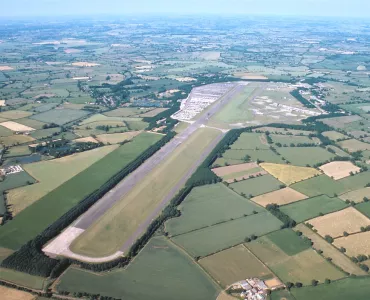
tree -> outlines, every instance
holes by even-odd
[[[313,279],[311,282],[312,286],[317,286],[318,282],[317,280]]]
[[[331,280],[327,278],[325,280],[325,284],[330,284],[331,282]]]
[[[300,288],[304,285],[300,282],[296,282],[295,285],[295,287]]]

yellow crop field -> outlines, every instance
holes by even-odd
[[[349,208],[322,216],[312,219],[308,221],[318,232],[322,236],[328,235],[334,238],[343,236],[343,233],[346,232],[350,234],[352,233],[359,232],[361,227],[365,227],[370,225],[370,220],[364,215],[354,208],[350,206]]]
[[[26,292],[14,289],[9,288],[4,286],[0,286],[0,291],[1,299],[4,300],[31,300],[36,298],[36,296]]]
[[[10,190],[7,196],[7,200],[11,208],[13,215],[15,215],[42,197],[62,184],[114,150],[119,146],[117,145],[112,145],[74,154],[61,158],[24,165],[24,169],[32,176],[40,182],[11,190]]]
[[[334,245],[339,248],[343,246],[346,250],[346,254],[351,257],[353,256],[364,255],[368,255],[370,252],[370,232],[362,232],[356,234],[350,235],[346,237],[342,237],[337,239],[334,241]]]
[[[287,185],[290,185],[297,182],[308,179],[316,175],[320,175],[321,173],[315,169],[306,167],[302,167],[290,165],[281,164],[267,163],[261,163],[260,166],[273,176],[279,180]]]
[[[288,187],[283,189],[282,189],[265,194],[260,195],[251,199],[253,201],[257,203],[262,206],[266,207],[269,204],[273,204],[283,205],[295,202],[301,200],[305,199],[308,197],[307,196],[303,194]]]
[[[24,132],[36,130],[34,128],[21,124],[11,121],[8,121],[0,123],[0,125],[9,129],[13,131]]]
[[[331,177],[335,180],[337,180],[350,176],[351,173],[355,174],[359,172],[360,168],[356,166],[351,162],[347,161],[334,161],[321,166],[319,169],[323,171],[327,176]]]

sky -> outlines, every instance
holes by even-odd
[[[267,15],[326,16],[355,17],[363,17],[370,18],[370,0],[0,0],[0,17],[24,16],[31,17],[35,16],[82,15],[99,15],[103,14],[107,15],[148,14],[213,14],[222,15],[239,14],[254,15],[258,14]]]

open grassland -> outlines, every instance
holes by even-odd
[[[334,161],[320,167],[320,171],[321,170],[328,176],[334,179],[334,180],[338,180],[349,176],[352,174],[357,174],[360,170],[360,168],[356,166],[351,162],[347,161]]]
[[[189,171],[193,164],[201,155],[204,151],[219,135],[219,131],[207,128],[198,130],[188,139],[184,142],[162,163],[154,169],[126,195],[91,226],[78,238],[72,243],[71,248],[73,252],[94,257],[107,256],[119,250],[128,238],[136,231],[138,227],[155,209],[168,194]],[[160,138],[160,135],[152,134]]]
[[[221,158],[217,158],[213,165],[223,166],[227,164],[233,165],[243,163],[246,156],[252,161],[256,161],[258,160],[264,162],[279,163],[283,163],[283,161],[280,156],[279,156],[270,150],[234,150],[230,149],[223,153]]]
[[[194,257],[203,257],[242,243],[246,237],[253,235],[260,236],[279,229],[282,225],[281,221],[276,218],[267,212],[262,212],[257,214],[230,221],[202,229],[185,234],[179,235],[173,238],[173,241],[185,249],[190,254]]]
[[[114,144],[121,143],[121,142],[129,140],[140,134],[140,131],[135,131],[133,132],[121,133],[103,134],[96,136],[96,139],[100,142],[104,143],[105,144]]]
[[[303,224],[300,224],[295,227],[295,230],[302,232],[304,236],[310,239],[313,244],[313,248],[323,251],[322,255],[326,258],[331,258],[333,263],[339,267],[346,272],[356,275],[364,275],[367,273],[361,269],[344,254],[342,253],[336,248],[325,240],[319,235],[313,231]]]
[[[262,206],[266,207],[269,204],[273,204],[284,205],[308,198],[304,195],[288,187],[286,188],[285,188],[268,193],[252,198],[251,200]]]
[[[24,146],[16,146],[8,148],[5,152],[4,155],[5,158],[14,157],[24,156],[29,155],[32,153],[28,146],[26,145],[22,145]]]
[[[338,147],[331,145],[329,145],[325,148],[328,150],[330,149],[334,151],[335,153],[335,155],[342,157],[352,157],[349,154]]]
[[[14,134],[13,131],[5,127],[1,127],[0,125],[0,137],[5,137],[10,136]]]
[[[275,265],[269,266],[272,270],[284,283],[289,282],[300,282],[305,285],[309,285],[313,279],[317,280],[322,283],[327,278],[334,280],[339,279],[345,277],[345,274],[332,265],[327,260],[311,249],[306,250],[288,258],[288,259]]]
[[[134,160],[144,151],[160,139],[161,135],[146,133],[142,133],[130,142],[119,147],[61,185],[21,212],[10,222],[0,228],[0,246],[12,249],[16,249],[34,237],[61,216],[107,181],[113,176]],[[40,212],[48,212],[41,215]]]
[[[273,300],[298,300],[294,298],[293,297],[289,291],[285,290],[276,290],[275,292],[274,290],[270,296],[270,299]]]
[[[284,147],[282,148],[278,148],[277,150],[281,155],[283,157],[287,160],[293,165],[302,166],[313,166],[316,164],[324,162],[330,160],[335,155],[320,147]]]
[[[322,135],[328,138],[333,141],[338,141],[336,140],[348,138],[347,136],[343,134],[336,131],[325,131],[327,132],[323,132]]]
[[[1,248],[0,246],[0,263],[6,258],[14,252],[13,250],[5,248]]]
[[[48,111],[37,114],[32,116],[31,118],[42,122],[49,123],[55,123],[59,125],[63,125],[70,122],[75,121],[79,119],[88,115],[89,113],[85,111],[81,110],[63,109],[55,109]]]
[[[237,193],[241,194],[256,196],[274,191],[279,189],[282,183],[270,175],[265,175],[263,176],[245,180],[235,183],[231,184],[228,186],[237,192]]]
[[[348,206],[345,202],[335,197],[331,198],[326,195],[322,195],[297,202],[283,206],[280,209],[281,211],[289,216],[298,223],[302,222],[320,215],[329,213],[343,209]]]
[[[254,212],[259,212],[263,210],[260,207],[227,188],[224,184],[213,184],[194,188],[178,208],[181,212],[181,216],[170,220],[166,222],[166,229],[169,233],[172,236],[188,232],[222,222],[241,217],[245,215],[250,215]]]
[[[281,229],[283,230],[276,231],[268,234],[266,237],[267,238],[277,246],[286,254],[290,256],[297,254],[305,250],[310,248],[311,246],[309,242],[296,234],[292,229]]]
[[[355,208],[365,215],[369,218],[370,218],[370,202],[362,202],[364,203],[360,203],[355,206]]]
[[[238,139],[231,145],[231,149],[238,150],[256,150],[254,149],[268,150],[269,148],[269,144],[267,143],[266,136],[265,134],[253,133],[242,133]]]
[[[302,288],[296,288],[291,290],[291,292],[297,300],[310,300],[315,299],[326,300],[330,300],[367,299],[369,295],[370,291],[370,277],[360,277],[356,278],[348,278],[329,284],[325,284],[319,285],[315,287],[309,286]]]
[[[140,117],[154,117],[163,112],[169,109],[167,108],[155,108],[155,109],[148,111],[142,114],[140,114]]]
[[[148,125],[148,123],[141,120],[142,119],[138,119],[136,120],[125,120],[125,124],[127,124],[128,129],[131,130],[135,131],[142,130],[146,129]]]
[[[300,136],[284,135],[278,134],[280,135],[270,134],[271,140],[272,138],[273,143],[279,143],[284,146],[290,146],[291,144],[295,145],[302,144],[320,144],[320,139],[316,138],[315,137],[311,138],[307,136]]]
[[[359,203],[363,201],[364,197],[366,197],[370,199],[370,187],[367,187],[363,188],[346,193],[343,194],[339,196],[339,198],[345,201],[346,200],[353,201],[357,203]]]
[[[114,110],[107,112],[104,113],[105,116],[112,117],[130,117],[140,115],[140,117],[143,117],[143,113],[144,114],[150,111],[152,109],[144,108],[144,109],[136,107],[125,107],[121,108],[118,108]]]
[[[11,205],[11,209],[14,216],[30,205],[34,203],[76,175],[84,170],[116,149],[118,146],[107,146],[87,151],[56,159],[28,164],[24,166],[25,170],[38,181],[38,183],[11,190],[8,194],[8,204]]]
[[[31,112],[24,111],[18,110],[10,110],[8,111],[0,112],[0,118],[13,120],[15,119],[19,119],[28,117],[34,114]]]
[[[290,185],[297,182],[313,177],[321,173],[315,169],[311,168],[280,164],[266,163],[261,163],[260,166],[277,179],[287,185]]]
[[[347,125],[348,124],[358,121],[362,120],[362,118],[360,116],[356,115],[350,115],[352,116],[335,117],[333,118],[321,119],[321,123],[322,121],[323,123],[336,128],[345,128]]]
[[[336,279],[344,277],[343,273],[333,266],[313,250],[309,249],[304,250],[294,255],[290,256],[287,254],[280,248],[271,241],[268,237],[265,236],[245,245],[263,262],[285,283],[289,281],[292,282],[300,282],[306,285],[311,283],[312,278],[322,282],[327,278]],[[284,247],[288,247],[285,244]]]
[[[199,262],[204,269],[224,287],[241,280],[245,280],[247,278],[252,278],[256,277],[265,279],[274,277],[269,269],[260,261],[243,245],[239,245],[223,251],[222,251],[202,259]]]
[[[16,134],[12,135],[4,137],[0,137],[0,143],[4,145],[9,147],[11,146],[23,144],[31,142],[35,140],[33,137],[26,135],[19,134]]]
[[[36,298],[36,296],[26,292],[14,289],[9,288],[4,286],[0,286],[0,291],[1,299],[4,300],[32,300]]]
[[[271,127],[265,126],[267,127],[260,127],[256,129],[253,129],[254,132],[268,132],[272,134],[281,134],[290,136],[294,135],[295,136],[307,136],[311,134],[313,134],[316,132],[303,130],[299,130],[284,128],[279,128]]]
[[[370,252],[370,232],[361,232],[356,234],[350,235],[346,237],[342,237],[337,239],[335,239],[334,244],[336,247],[340,248],[342,247],[346,249],[346,254],[351,257],[353,256],[364,255],[368,255]]]
[[[347,140],[339,142],[338,141],[338,145],[342,148],[345,149],[351,153],[354,152],[359,151],[370,150],[370,145],[369,143],[365,143],[355,139],[349,139],[351,140]]]
[[[30,275],[25,273],[12,270],[4,268],[0,268],[0,280],[1,280],[13,283],[22,286],[33,289],[42,290],[45,282],[45,278],[37,276]]]
[[[298,183],[291,186],[294,189],[304,194],[312,197],[318,195],[325,194],[332,197],[336,194],[337,195],[363,188],[370,182],[370,172],[362,172],[353,176],[350,176],[336,181],[325,175],[318,176]]]
[[[54,136],[55,133],[57,133],[61,132],[61,128],[59,127],[54,127],[56,128],[41,129],[34,131],[30,134],[33,138],[37,139],[41,139]]]
[[[70,268],[61,278],[60,282],[57,287],[58,291],[83,292],[133,300],[151,299],[158,300],[171,300],[179,298],[188,299],[200,300],[207,299],[216,299],[219,289],[197,264],[164,237],[154,237],[150,241],[140,253],[130,264],[126,269],[121,268],[105,273],[94,273],[74,268]]]
[[[112,117],[101,114],[95,114],[85,119],[81,122],[80,121],[79,126],[86,125],[97,122],[120,122],[122,123],[124,119],[123,117]]]
[[[349,208],[323,216],[318,217],[314,219],[308,221],[318,232],[322,236],[328,235],[334,238],[343,236],[343,233],[346,232],[350,234],[354,233],[359,232],[361,227],[365,227],[370,225],[370,220],[354,208],[350,206]]]

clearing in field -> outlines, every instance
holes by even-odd
[[[34,113],[20,110],[10,110],[8,111],[0,112],[0,118],[4,119],[8,119],[10,120],[24,118],[31,116]]]
[[[361,255],[368,255],[370,252],[370,232],[361,232],[356,234],[350,235],[346,237],[340,237],[342,238],[335,239],[334,244],[336,247],[340,248],[342,247],[346,249],[346,254],[351,257]]]
[[[246,215],[250,215],[256,212],[260,212],[263,210],[253,203],[227,188],[223,183],[208,185],[200,187],[195,187],[178,208],[181,212],[181,217],[173,218],[166,222],[165,226],[168,233],[172,236],[188,232],[223,222],[242,217]]]
[[[101,186],[129,164],[131,163],[143,152],[161,139],[160,135],[143,132],[130,142],[123,145],[103,157],[75,176],[47,194],[39,200],[22,211],[10,222],[0,227],[0,245],[7,248],[13,249],[17,249],[28,241],[34,237],[82,200],[95,191],[97,187]],[[51,173],[56,173],[54,168],[48,173],[40,173],[45,176]],[[47,211],[48,213],[40,214],[40,211]],[[118,146],[106,146],[114,148]],[[98,148],[97,150],[106,148]]]
[[[260,261],[243,245],[239,245],[223,251],[222,251],[202,259],[199,262],[202,267],[219,283],[224,287],[226,287],[235,282],[255,277],[263,279],[271,278],[274,276],[269,269]]]
[[[198,265],[187,256],[184,252],[179,249],[164,237],[154,237],[149,242],[127,268],[119,268],[109,272],[95,273],[76,268],[70,268],[63,274],[57,287],[57,291],[84,292],[123,299],[140,300],[146,299],[161,300],[169,300],[178,299],[180,294],[183,299],[201,300],[206,299],[215,299],[220,290]]]
[[[319,235],[313,231],[303,224],[300,224],[295,227],[295,230],[302,232],[304,236],[310,239],[313,244],[313,248],[323,251],[322,255],[326,258],[331,258],[333,263],[339,267],[346,272],[356,275],[364,275],[367,273],[358,266],[358,265],[351,261],[346,255],[342,253],[336,248],[325,240]]]
[[[277,179],[287,185],[290,185],[297,182],[308,179],[317,175],[320,175],[320,172],[313,168],[301,167],[290,165],[279,164],[267,163],[261,163],[260,166]]]
[[[115,144],[130,140],[142,132],[140,131],[133,131],[131,132],[119,133],[105,134],[97,135],[96,138],[99,142],[101,142],[105,144]]]
[[[91,67],[97,66],[101,65],[97,63],[85,62],[76,62],[71,64],[74,66],[83,67]]]
[[[71,250],[76,253],[93,257],[98,257],[107,256],[119,250],[137,229],[140,224],[148,217],[168,194],[190,170],[197,159],[205,150],[220,134],[218,130],[202,128],[193,133],[191,137],[184,142],[167,158],[158,166],[154,168],[151,172],[119,201],[72,243]],[[160,135],[152,134],[159,137]]]
[[[351,153],[358,151],[370,150],[370,145],[369,143],[365,143],[355,139],[349,139],[351,140],[347,140],[339,142],[338,141],[338,145],[345,149]]]
[[[328,235],[334,238],[337,238],[343,236],[343,233],[346,232],[350,234],[356,233],[361,231],[361,227],[365,227],[370,225],[370,220],[353,207],[349,207],[349,208],[323,216],[318,217],[314,219],[308,221],[318,232],[322,236]]]
[[[80,138],[73,140],[74,142],[79,143],[99,143],[99,141],[98,141],[94,138],[91,136],[90,137],[86,137]]]
[[[4,122],[0,123],[0,127],[1,126],[5,127],[13,131],[20,132],[27,132],[35,130],[35,129],[18,123],[11,121],[6,121],[8,122]]]
[[[229,187],[234,190],[241,195],[245,195],[249,197],[257,196],[263,194],[268,193],[281,188],[282,187],[282,183],[270,175],[266,175],[254,178],[246,180],[241,181],[236,183],[230,184]]]
[[[9,71],[14,70],[12,67],[8,66],[0,66],[0,71]]]
[[[320,167],[319,169],[323,171],[326,175],[336,180],[344,178],[356,173],[360,172],[361,169],[353,164],[352,162],[346,161],[334,161]]]
[[[279,190],[268,193],[252,198],[251,200],[262,206],[266,207],[269,204],[278,204],[279,206],[284,205],[305,199],[308,197],[303,194],[298,192],[288,187]]]
[[[242,243],[246,237],[250,237],[252,235],[261,236],[281,228],[282,222],[267,212],[263,212],[256,214],[230,221],[205,228],[188,233],[176,236],[171,239],[185,249],[188,253],[194,257],[203,257]]]
[[[370,187],[367,187],[363,188],[346,193],[343,194],[339,196],[339,198],[345,201],[346,200],[352,201],[358,203],[362,202],[364,198],[365,197],[369,199],[370,199]]]
[[[320,215],[329,213],[343,209],[348,206],[345,202],[335,197],[331,198],[326,195],[322,195],[297,202],[286,205],[281,207],[280,210],[289,216],[298,223],[302,222]]]
[[[7,196],[8,205],[11,205],[11,209],[14,216],[30,205],[34,203],[50,192],[90,166],[117,148],[117,146],[113,145],[91,150],[56,159],[28,164],[24,165],[24,169],[32,176],[38,180],[38,183],[11,190],[9,192]],[[59,170],[56,173],[55,170]]]
[[[36,296],[26,292],[14,289],[9,288],[4,286],[0,286],[0,291],[1,299],[4,300],[32,300],[36,298]]]
[[[302,166],[313,166],[316,164],[324,162],[332,159],[335,155],[320,147],[283,147],[276,150],[281,154],[282,158],[283,157],[287,160],[293,165]]]

